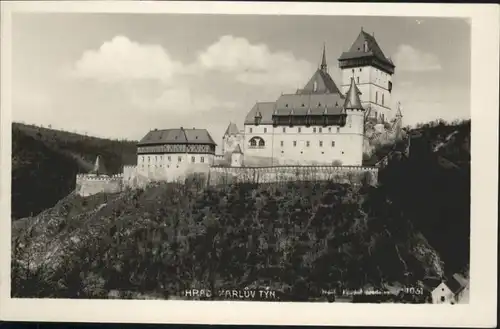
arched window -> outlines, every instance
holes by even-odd
[[[376,92],[375,97],[375,103],[378,103],[378,92]]]
[[[265,147],[265,140],[260,137],[254,137],[250,139],[249,144],[250,142],[250,147],[258,147],[260,148]]]
[[[384,94],[382,94],[382,105],[384,105]]]

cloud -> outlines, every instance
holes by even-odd
[[[158,45],[139,44],[130,40],[124,36],[116,36],[110,41],[104,42],[99,49],[85,51],[81,57],[75,64],[71,71],[72,75],[80,78],[93,79],[103,82],[113,83],[131,80],[157,80],[165,82],[169,81],[182,70],[182,63],[174,61],[165,49]]]
[[[412,46],[403,44],[399,46],[394,59],[396,66],[399,70],[408,71],[418,72],[431,71],[441,70],[442,68],[440,63],[438,57],[431,53],[427,53],[414,48]]]
[[[138,108],[152,112],[157,112],[159,111],[183,114],[200,113],[206,112],[218,108],[230,108],[236,106],[232,102],[220,100],[210,95],[187,88],[181,87],[175,87],[173,88],[166,89],[159,93],[154,95],[147,93],[141,92],[136,89],[131,90],[130,97],[132,104]]]
[[[233,75],[235,80],[241,83],[251,85],[263,85],[288,86],[294,88],[299,84],[303,84],[312,73],[314,68],[310,62],[295,58],[293,54],[288,52],[273,52],[264,44],[252,44],[246,39],[228,35],[222,37],[199,55],[198,60],[198,66],[207,71],[218,71]]]

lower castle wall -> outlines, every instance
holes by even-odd
[[[376,185],[378,180],[378,168],[374,167],[348,166],[298,166],[226,167],[218,166],[194,168],[190,166],[183,168],[183,171],[178,173],[170,172],[172,175],[167,178],[163,177],[159,179],[145,175],[135,166],[125,166],[122,174],[109,177],[109,176],[87,174],[77,175],[76,184],[76,194],[83,196],[87,196],[99,193],[114,193],[122,191],[126,188],[143,188],[150,183],[158,180],[171,182],[186,179],[192,174],[201,174],[207,178],[210,185],[229,184],[240,182],[263,183],[294,181],[321,181],[332,180],[339,183],[356,184],[364,183]]]
[[[105,175],[81,174],[76,176],[76,188],[75,190],[78,195],[86,197],[87,196],[99,193],[116,193],[122,191],[123,187],[123,175],[106,176]]]
[[[365,182],[372,185],[376,185],[378,181],[378,168],[372,167],[349,166],[276,166],[274,167],[262,167],[258,168],[244,167],[239,168],[231,167],[211,167],[209,175],[209,184],[214,185],[241,182],[264,183],[290,181],[318,181],[333,180],[340,183],[347,183],[356,184]]]

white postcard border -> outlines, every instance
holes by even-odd
[[[348,3],[286,3],[180,2],[114,1],[5,2],[1,1],[1,137],[0,208],[1,212],[0,231],[0,319],[26,321],[149,323],[325,325],[394,326],[462,326],[496,327],[497,277],[498,128],[499,52],[499,10],[497,5],[404,4]],[[28,12],[131,13],[183,13],[297,15],[453,17],[470,18],[472,39],[471,74],[472,147],[471,222],[470,303],[465,305],[346,304],[330,303],[227,302],[99,300],[10,299],[10,269],[11,109],[11,55],[10,50],[11,12]]]

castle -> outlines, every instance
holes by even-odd
[[[77,192],[82,195],[92,194],[98,191],[118,191],[126,187],[138,187],[154,181],[178,181],[195,174],[204,174],[212,178],[208,181],[214,181],[214,177],[229,176],[233,179],[259,181],[272,181],[280,179],[297,179],[313,174],[321,179],[350,176],[348,180],[365,175],[374,183],[378,172],[376,167],[362,167],[363,153],[370,153],[375,144],[400,137],[402,121],[400,107],[394,115],[391,108],[392,78],[396,68],[391,59],[385,56],[374,37],[362,30],[348,51],[341,54],[338,60],[342,75],[340,89],[335,83],[329,73],[325,46],[323,48],[321,64],[303,88],[294,93],[282,94],[275,102],[258,102],[248,112],[243,123],[244,129],[240,131],[235,123],[230,123],[225,132],[222,143],[222,154],[216,154],[216,144],[206,129],[180,128],[149,131],[137,145],[137,166],[124,166],[122,174],[109,177],[93,173],[77,176]]]

